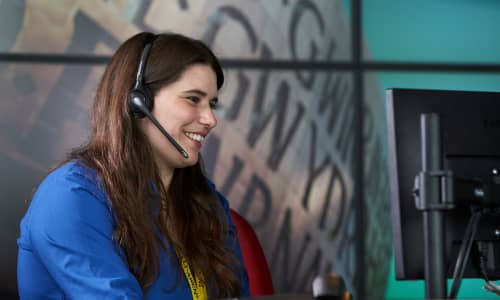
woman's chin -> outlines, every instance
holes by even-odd
[[[182,166],[180,167],[187,167],[195,165],[198,161],[199,157],[198,153],[188,152],[188,158],[182,158],[182,163],[181,161]]]

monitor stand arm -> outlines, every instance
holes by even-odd
[[[432,113],[430,114],[421,114],[421,152],[422,170],[417,176],[415,182],[415,188],[414,192],[417,210],[422,211],[423,221],[425,268],[425,287],[426,299],[445,299],[447,295],[445,260],[445,237],[444,218],[445,210],[453,209],[453,186],[452,175],[450,171],[442,170],[442,159],[440,128],[440,122],[437,114]]]

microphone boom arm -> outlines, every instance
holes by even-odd
[[[133,97],[132,100],[133,104],[143,112],[160,131],[169,141],[184,158],[188,158],[189,157],[187,152],[172,138],[163,127],[145,106],[143,102],[141,101],[139,97]]]

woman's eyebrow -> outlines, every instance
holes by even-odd
[[[183,91],[183,93],[193,93],[203,97],[207,96],[207,93],[201,90],[197,89],[191,89],[189,90]]]
[[[207,93],[201,90],[197,89],[191,89],[189,90],[183,91],[183,93],[190,94],[188,93],[195,94],[196,94],[202,97],[206,97],[207,95]],[[211,101],[216,102],[218,102],[218,97],[215,97],[211,99]]]

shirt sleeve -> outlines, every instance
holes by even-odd
[[[119,248],[112,239],[113,233],[113,218],[105,198],[98,188],[81,175],[73,174],[65,176],[49,176],[39,188],[32,201],[29,223],[30,237],[33,251],[40,259],[54,280],[69,299],[143,299],[142,289],[134,276],[130,273],[126,264],[119,253]]]

